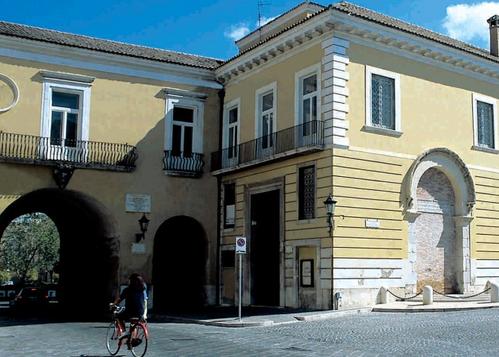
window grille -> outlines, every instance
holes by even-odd
[[[371,109],[372,113],[371,124],[374,126],[395,130],[395,79],[386,77],[380,75],[372,74],[372,82]]]
[[[309,166],[307,167],[300,168],[299,173],[299,219],[311,219],[315,218],[315,166]]]

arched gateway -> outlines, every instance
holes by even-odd
[[[190,310],[202,307],[206,302],[205,288],[207,255],[208,246],[205,232],[201,224],[193,218],[185,216],[176,216],[165,221],[158,229],[154,239],[153,265],[154,311],[160,313],[168,311]]]
[[[67,316],[91,317],[104,313],[116,291],[118,284],[119,252],[119,239],[114,220],[103,205],[89,196],[77,191],[48,188],[34,191],[22,196],[6,208],[0,216],[0,238],[6,228],[12,220],[24,214],[39,212],[46,214],[56,224],[60,238],[60,290],[59,297],[61,308],[67,308],[72,314]]]
[[[450,293],[465,292],[470,290],[471,277],[470,272],[470,234],[471,210],[475,202],[475,194],[473,180],[466,166],[456,153],[444,148],[438,148],[427,151],[419,156],[412,166],[406,178],[406,215],[409,221],[409,258],[416,281],[413,281],[418,292],[426,284],[441,292]]]

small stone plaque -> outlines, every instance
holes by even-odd
[[[151,213],[151,195],[145,194],[126,194],[126,212]]]
[[[367,219],[366,218],[365,223],[366,228],[370,228],[377,229],[380,227],[380,223],[379,220],[375,219]]]
[[[146,252],[146,248],[144,243],[132,243],[132,248],[131,250],[133,254],[145,254]]]

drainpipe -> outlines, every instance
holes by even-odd
[[[216,297],[217,305],[221,304],[220,290],[221,286],[221,231],[222,217],[221,210],[222,206],[221,201],[221,194],[222,176],[217,174],[217,241],[216,264]],[[221,151],[222,150],[223,128],[223,111],[225,94],[225,90],[221,89],[218,93],[219,99],[219,127],[218,150]]]

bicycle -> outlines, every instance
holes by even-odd
[[[134,357],[143,357],[147,350],[149,333],[146,320],[143,318],[130,318],[129,331],[126,333],[126,325],[124,329],[122,328],[117,315],[125,309],[122,307],[111,304],[110,308],[113,314],[113,320],[107,329],[106,340],[106,346],[109,353],[113,356],[117,354],[124,343],[131,352]]]

